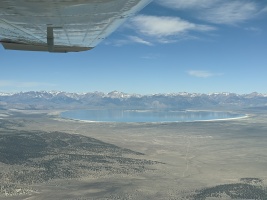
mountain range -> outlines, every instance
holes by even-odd
[[[81,93],[74,93],[55,91],[29,91],[31,92],[8,93],[0,93],[0,109],[79,109],[106,108],[151,109],[166,109],[170,108],[175,109],[196,109],[219,108],[233,108],[256,107],[267,106],[267,94],[253,93],[247,94],[225,93],[212,93],[208,94],[196,93],[189,93],[185,92],[164,94],[153,94],[149,95],[131,94],[115,91],[108,93],[97,92]]]

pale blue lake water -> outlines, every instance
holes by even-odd
[[[72,110],[61,113],[61,117],[70,119],[91,121],[100,122],[188,122],[208,120],[214,120],[243,117],[243,115],[226,112],[201,111],[166,111],[160,110],[162,111],[154,110]]]

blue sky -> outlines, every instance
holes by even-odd
[[[0,47],[0,92],[17,92],[22,91],[57,90],[71,92],[90,92],[95,91],[108,92],[116,90],[128,93],[150,94],[157,93],[196,92],[200,93],[221,92],[250,93],[254,91],[267,94],[267,2],[255,0],[155,0],[135,16],[130,19],[104,41],[91,51],[78,53],[56,54],[41,52],[8,51]]]

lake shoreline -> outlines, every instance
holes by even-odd
[[[235,117],[231,116],[224,118],[205,119],[185,120],[169,120],[163,121],[159,120],[153,121],[130,121],[102,120],[94,120],[80,119],[73,117],[68,117],[61,115],[68,112],[73,112],[73,110],[65,111],[67,110],[57,113],[58,118],[61,120],[68,120],[81,122],[92,123],[141,123],[143,124],[148,123],[155,124],[174,123],[178,123],[187,122],[185,123],[192,122],[208,122],[223,121],[238,120],[245,119],[251,117],[251,115],[247,114],[243,114],[227,111],[225,111],[197,110],[173,111],[169,113],[178,112],[184,113],[187,112],[187,113],[192,112],[196,113],[205,112],[214,114],[217,113],[222,113],[234,115],[239,115]],[[143,113],[148,113],[151,111],[153,112],[153,110],[149,110],[145,110],[145,112],[138,110],[137,112],[138,114]],[[130,110],[123,110],[121,111],[128,112],[134,112],[136,111]],[[103,111],[108,111],[106,110],[100,110]],[[83,111],[87,111],[85,110],[80,110]],[[91,110],[86,110],[89,111]]]

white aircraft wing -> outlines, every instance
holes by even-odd
[[[110,34],[129,17],[136,13],[149,3],[152,0],[0,0],[0,41],[5,49],[41,51],[60,52],[77,52],[91,49],[104,39]]]

